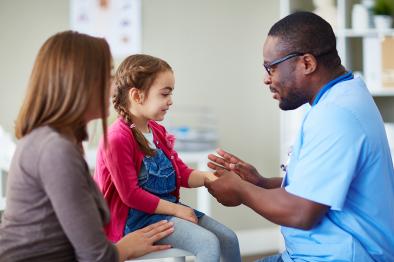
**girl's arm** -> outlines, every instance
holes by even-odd
[[[163,214],[175,216],[189,221],[196,224],[198,221],[198,219],[195,214],[193,209],[189,207],[185,206],[181,204],[172,203],[172,202],[166,200],[160,199],[157,207],[154,213],[159,214]]]
[[[197,170],[193,170],[190,175],[188,180],[188,184],[190,188],[194,188],[204,186],[204,184],[206,180],[211,181],[213,181],[217,179],[217,177],[211,172],[206,172]]]
[[[102,170],[99,166],[103,166],[107,167],[111,175],[111,179],[114,184],[118,194],[122,202],[129,207],[138,209],[147,213],[153,213],[159,201],[159,197],[145,190],[138,186],[138,174],[134,162],[135,162],[134,158],[137,153],[136,148],[125,135],[119,132],[113,132],[108,135],[108,146],[105,150],[104,145],[100,144],[100,154],[102,154],[102,163],[98,162],[96,166],[96,175]]]

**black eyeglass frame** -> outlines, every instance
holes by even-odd
[[[270,63],[266,64],[264,63],[263,65],[269,76],[270,75],[271,77],[271,71],[273,67],[278,65],[279,64],[288,60],[295,57],[304,55],[306,53],[294,52],[293,52],[281,58],[275,60]]]
[[[276,66],[281,63],[290,59],[294,57],[301,56],[306,55],[304,54],[309,54],[308,52],[304,53],[298,52],[293,52],[281,58],[277,59],[272,62],[267,64],[263,64],[264,67],[268,74],[269,75],[271,76],[271,71],[274,66]],[[336,49],[330,49],[317,55],[314,55],[316,58],[319,57],[327,55],[333,52]]]

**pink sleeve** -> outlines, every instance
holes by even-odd
[[[112,133],[108,135],[108,147],[105,153],[105,163],[111,175],[112,180],[121,199],[127,206],[149,213],[153,213],[156,209],[160,199],[156,196],[146,191],[139,187],[136,168],[133,156],[135,155],[135,151],[129,138],[120,133]]]

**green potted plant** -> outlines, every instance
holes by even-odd
[[[392,22],[392,17],[394,5],[394,0],[375,0],[375,3],[372,9],[374,14],[374,18],[375,28],[382,30],[388,29],[391,28]]]

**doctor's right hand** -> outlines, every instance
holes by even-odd
[[[264,179],[258,172],[256,168],[250,164],[240,159],[234,155],[227,152],[221,149],[217,149],[216,151],[219,157],[213,154],[208,154],[208,158],[211,162],[208,163],[208,167],[214,170],[218,170],[225,169],[229,171],[232,171],[239,175],[242,179],[256,185],[261,185]]]

